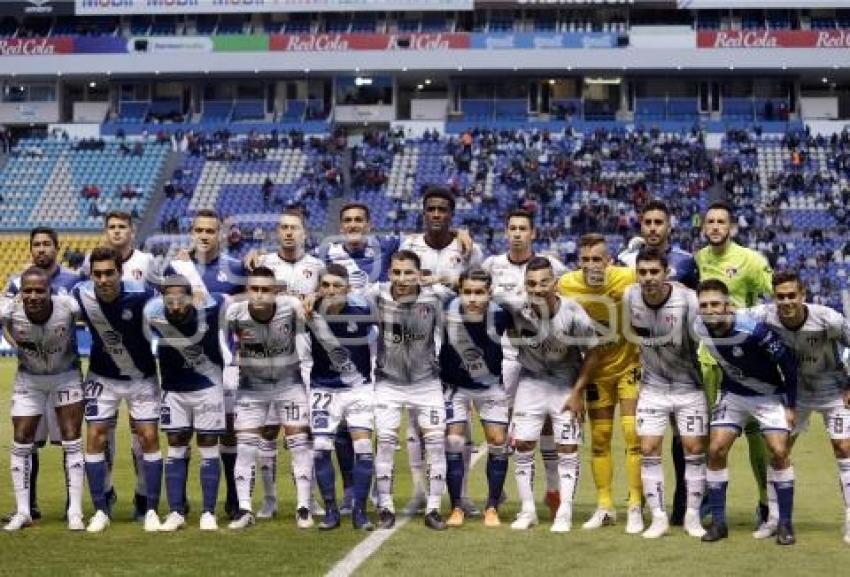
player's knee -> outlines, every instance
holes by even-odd
[[[840,440],[833,440],[832,442],[833,450],[834,454],[837,459],[845,459],[850,458],[850,439],[842,439]]]
[[[515,440],[515,447],[516,451],[525,452],[529,452],[534,451],[536,445],[536,441],[525,441]]]
[[[136,432],[143,451],[147,453],[154,452],[159,450],[159,438],[155,425],[143,426],[137,425]]]
[[[560,454],[575,454],[578,450],[578,446],[574,444],[557,444],[557,452]]]
[[[218,452],[218,439],[217,435],[201,434],[197,434],[197,444],[199,448],[204,447],[215,447]]]
[[[495,430],[486,430],[486,440],[489,446],[497,446],[506,445],[507,441],[507,431],[503,429],[499,429]]]
[[[371,439],[367,438],[361,438],[359,439],[353,439],[353,445],[354,453],[357,455],[372,455],[372,444]]]
[[[315,435],[313,442],[314,450],[317,452],[321,451],[325,451],[329,452],[333,450],[334,446],[334,442],[332,437],[325,435]]]
[[[591,444],[592,452],[596,455],[606,454],[610,452],[610,447],[613,434],[613,424],[611,420],[606,419],[602,419],[591,422]]]
[[[703,438],[699,437],[681,437],[682,445],[684,451],[686,455],[702,455],[705,451],[705,443]]]
[[[449,434],[446,438],[446,453],[461,453],[463,450],[466,443],[464,436],[457,434]]]

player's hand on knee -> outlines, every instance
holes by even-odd
[[[584,418],[585,407],[583,395],[581,393],[571,392],[566,401],[562,410],[571,412],[579,423],[583,422]]]

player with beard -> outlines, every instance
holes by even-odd
[[[720,279],[728,288],[732,305],[737,308],[754,306],[760,297],[772,295],[772,271],[766,259],[758,252],[741,246],[732,240],[737,233],[733,211],[726,203],[713,203],[708,209],[703,220],[703,233],[709,244],[697,252],[695,257],[701,280]],[[750,463],[759,491],[759,501],[757,509],[757,532],[766,523],[769,517],[776,517],[777,511],[772,516],[768,506],[767,485],[767,449],[755,420],[749,420],[744,430],[748,443]],[[714,359],[703,346],[699,358],[703,375],[703,382],[711,405],[715,401],[722,373]]]

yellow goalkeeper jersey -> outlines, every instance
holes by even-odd
[[[602,354],[595,378],[598,383],[607,383],[618,380],[625,372],[634,370],[639,364],[639,352],[636,345],[625,340],[623,334],[622,300],[626,287],[636,282],[636,272],[632,267],[609,266],[606,271],[605,284],[600,287],[591,287],[586,284],[580,270],[567,273],[560,278],[558,286],[559,293],[564,296],[575,299],[585,310],[595,323],[602,325],[599,330],[604,333],[608,328],[612,331],[609,338],[614,339],[602,345]]]

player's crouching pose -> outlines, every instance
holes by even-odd
[[[319,296],[308,319],[308,325],[313,363],[310,377],[311,415],[311,427],[314,439],[315,474],[325,505],[326,515],[318,529],[326,531],[340,526],[340,511],[336,500],[335,475],[331,456],[334,446],[334,439],[341,422],[346,422],[353,441],[354,463],[352,470],[353,483],[352,522],[355,528],[370,531],[375,528],[366,515],[366,510],[373,470],[372,436],[374,404],[374,391],[371,378],[371,365],[369,337],[374,321],[366,300],[349,294],[351,288],[348,270],[340,264],[331,263],[319,276]]]
[[[203,503],[200,530],[217,531],[215,508],[220,479],[219,449],[218,442],[225,429],[224,402],[222,379],[223,362],[220,346],[220,318],[225,301],[222,295],[210,296],[202,309],[194,306],[190,282],[182,275],[173,275],[165,278],[161,287],[162,295],[149,302],[145,309],[145,325],[156,344],[162,398],[160,420],[161,428],[167,435],[169,447],[165,469],[166,492],[170,511],[159,531],[172,532],[184,527],[187,504],[185,500],[188,471],[188,451],[193,432],[197,434],[197,442],[201,456],[200,481]]]
[[[581,422],[584,410],[583,395],[598,361],[597,337],[591,319],[580,305],[571,299],[557,295],[557,284],[550,261],[543,257],[533,257],[526,268],[525,283],[528,302],[515,318],[515,326],[509,332],[518,351],[518,359],[521,369],[514,406],[512,428],[515,441],[515,472],[521,509],[511,527],[518,530],[526,530],[538,523],[533,489],[534,467],[534,450],[546,417],[551,417],[558,453],[558,470],[560,478],[560,505],[550,530],[556,533],[570,532],[572,524],[572,505],[579,478],[580,462],[578,447],[581,441]]]
[[[699,511],[705,488],[705,442],[709,418],[706,398],[702,387],[697,355],[699,343],[693,336],[692,327],[699,314],[699,304],[694,292],[682,285],[668,281],[669,271],[667,255],[653,248],[643,248],[636,257],[636,268],[639,284],[628,287],[623,298],[625,334],[639,346],[642,366],[637,407],[638,426],[642,455],[642,482],[644,494],[652,514],[652,523],[642,536],[646,538],[657,538],[667,533],[669,522],[664,506],[665,488],[661,452],[663,439],[670,417],[674,418],[685,453],[685,480],[687,488],[687,505],[684,517],[684,528],[692,537],[701,537],[706,532],[701,525]]]
[[[146,494],[145,531],[159,531],[160,523],[156,510],[159,504],[163,469],[157,425],[159,417],[159,390],[154,378],[156,367],[150,344],[145,337],[143,327],[143,309],[154,292],[145,286],[122,280],[122,263],[120,255],[112,248],[98,247],[90,254],[91,281],[78,285],[73,292],[92,337],[89,372],[85,387],[87,432],[86,469],[90,491],[96,512],[89,522],[87,532],[103,532],[110,523],[106,488],[107,468],[104,451],[110,426],[114,421],[121,400],[125,400],[142,447]]]
[[[466,443],[470,407],[474,404],[479,414],[488,446],[487,474],[488,494],[484,518],[485,527],[496,527],[500,525],[497,509],[501,498],[508,465],[507,442],[509,403],[505,387],[500,376],[503,372],[503,336],[509,325],[509,317],[506,311],[491,301],[491,276],[482,269],[473,269],[461,274],[459,281],[459,297],[451,301],[447,308],[440,356],[441,378],[445,388],[447,421],[448,425],[446,457],[447,463],[447,483],[453,511],[446,523],[451,527],[462,526],[465,515],[462,499],[464,473],[463,450]]]
[[[421,285],[420,259],[413,251],[399,250],[391,259],[388,283],[376,284],[369,292],[378,315],[379,331],[375,386],[377,443],[375,466],[380,528],[388,529],[396,524],[392,490],[394,472],[394,460],[402,411],[406,407],[413,410],[411,417],[418,420],[426,453],[430,459],[429,486],[424,524],[432,530],[444,530],[446,525],[439,513],[440,503],[445,487],[446,470],[445,449],[445,408],[439,374],[436,345],[439,330],[442,301],[435,288]]]
[[[798,274],[784,271],[773,276],[775,304],[759,305],[746,312],[765,322],[779,334],[787,346],[795,353],[800,364],[800,385],[797,402],[797,421],[791,441],[793,445],[797,435],[806,430],[811,412],[821,413],[838,464],[839,478],[845,511],[844,541],[850,545],[850,379],[840,358],[840,350],[850,346],[850,321],[842,314],[826,306],[814,304],[805,304],[806,289]],[[753,536],[764,538],[770,537],[777,530],[776,508],[776,492],[769,486],[768,491],[771,514],[768,520]]]
[[[698,291],[701,321],[696,324],[697,333],[722,370],[721,393],[712,415],[707,476],[707,490],[713,523],[702,538],[703,542],[713,542],[727,537],[726,513],[726,492],[729,476],[727,465],[728,452],[748,418],[753,417],[758,422],[770,455],[768,475],[777,493],[779,516],[776,540],[779,545],[793,545],[795,540],[791,519],[794,494],[794,472],[789,456],[790,447],[789,434],[794,425],[798,375],[797,360],[778,334],[766,324],[733,310],[727,286],[721,280],[711,279],[701,282]]]
[[[297,526],[305,530],[314,524],[308,507],[313,473],[313,454],[308,432],[308,405],[302,372],[309,369],[309,344],[303,326],[304,314],[301,302],[295,297],[278,294],[274,272],[264,266],[253,269],[248,278],[247,291],[248,300],[235,302],[228,306],[226,313],[228,337],[236,342],[239,379],[236,402],[237,458],[235,472],[240,511],[236,519],[229,524],[230,529],[244,529],[254,524],[255,518],[252,509],[252,497],[258,450],[263,427],[269,423],[283,427],[291,457],[297,504]]]
[[[82,495],[84,471],[81,436],[83,397],[80,367],[76,349],[75,324],[79,316],[79,308],[73,297],[62,295],[51,296],[49,279],[44,270],[33,266],[23,273],[20,280],[20,297],[9,303],[3,314],[3,328],[8,341],[18,349],[18,370],[15,381],[11,412],[14,434],[10,463],[17,508],[16,512],[4,527],[5,531],[16,531],[32,524],[30,508],[30,462],[36,431],[46,406],[55,406],[65,457],[65,465],[69,494],[67,516],[69,529],[77,531],[85,529],[82,512]],[[55,402],[47,403],[51,395]]]

